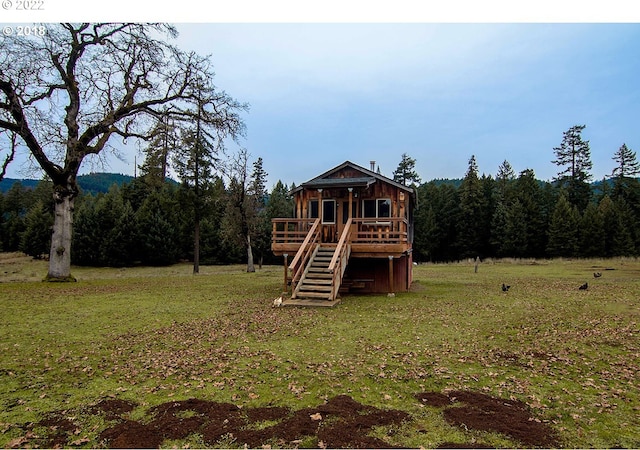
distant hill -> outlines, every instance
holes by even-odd
[[[132,182],[134,177],[127,175],[111,173],[93,173],[85,175],[79,175],[77,179],[80,187],[83,193],[89,193],[93,194],[102,193],[106,193],[113,184],[117,184],[119,186]]]
[[[121,186],[132,181],[134,177],[127,175],[112,173],[92,173],[85,175],[79,175],[77,179],[82,192],[94,194],[101,193],[106,193],[113,184]],[[5,193],[17,182],[21,183],[24,188],[29,189],[33,189],[41,181],[30,179],[19,179],[5,178],[0,183],[0,192]]]

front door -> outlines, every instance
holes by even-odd
[[[337,214],[336,199],[322,199],[322,212],[323,242],[332,243],[337,242]]]

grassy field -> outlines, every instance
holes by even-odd
[[[267,267],[250,275],[240,266],[220,267],[206,266],[194,277],[189,264],[160,268],[73,268],[77,283],[41,283],[47,265],[15,254],[1,254],[0,267],[0,447],[48,446],[46,438],[57,431],[43,419],[56,415],[73,424],[64,446],[105,447],[101,434],[113,422],[107,417],[90,413],[91,406],[110,398],[136,404],[123,418],[144,423],[150,408],[172,400],[201,399],[245,407],[284,406],[297,410],[318,405],[338,395],[348,395],[361,404],[407,412],[410,418],[391,430],[382,426],[371,430],[391,446],[435,448],[443,443],[480,444],[496,447],[522,447],[528,445],[504,433],[475,429],[448,421],[442,409],[416,400],[418,393],[476,392],[500,399],[525,402],[533,420],[547,425],[557,433],[560,448],[640,448],[640,261],[631,259],[556,261],[484,261],[476,274],[472,263],[415,266],[413,291],[387,296],[345,296],[335,308],[272,308],[272,301],[282,290],[282,267]],[[163,442],[164,447],[206,446],[195,433],[182,440]],[[229,437],[216,444],[221,447],[242,446]],[[320,442],[307,439],[294,445],[317,447]],[[505,294],[500,287],[503,282],[512,287]],[[292,444],[275,441],[268,444],[287,447]],[[577,288],[588,281],[588,290]]]

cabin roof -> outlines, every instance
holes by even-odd
[[[414,187],[406,186],[382,175],[358,165],[349,161],[345,162],[302,184],[293,190],[292,193],[298,192],[306,188],[316,189],[327,188],[362,187],[367,187],[379,181],[389,184],[397,188],[405,191],[415,196],[415,192]],[[361,172],[362,176],[346,178],[336,178],[331,176],[348,167],[355,169],[356,171]]]

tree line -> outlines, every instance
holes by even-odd
[[[521,258],[638,256],[640,252],[640,183],[637,178],[640,168],[635,152],[623,145],[613,156],[616,165],[611,178],[598,183],[591,183],[589,145],[581,136],[584,125],[565,131],[562,144],[554,150],[560,172],[553,181],[539,181],[531,168],[516,174],[506,159],[499,167],[495,176],[480,174],[475,156],[471,155],[466,173],[460,182],[434,180],[419,184],[420,177],[414,170],[415,160],[404,153],[393,177],[397,182],[415,185],[418,197],[418,207],[415,212],[414,260],[442,262],[478,257]],[[114,184],[107,193],[80,195],[76,207],[73,233],[74,247],[73,264],[98,266],[163,265],[183,260],[195,261],[198,254],[203,264],[248,263],[255,255],[259,264],[281,263],[271,252],[271,218],[292,217],[294,207],[290,187],[279,180],[269,192],[265,187],[267,175],[261,157],[249,164],[249,156],[245,151],[225,163],[218,161],[219,172],[200,173],[197,196],[192,177],[184,176],[182,183],[168,182],[162,158],[158,158],[167,148],[151,143],[140,176],[121,186]],[[17,183],[0,198],[0,248],[4,251],[22,251],[35,257],[45,255],[49,249],[53,219],[50,181],[43,181],[34,189],[27,189]],[[191,157],[181,156],[184,165],[198,153],[192,152]]]
[[[475,155],[470,158],[467,171],[459,186],[433,181],[417,186],[419,207],[416,212],[415,223],[414,259],[420,261],[450,261],[476,257],[523,258],[639,256],[640,252],[640,184],[637,177],[640,167],[635,153],[624,144],[612,155],[616,165],[610,177],[599,183],[592,182],[589,142],[582,139],[583,125],[577,125],[564,132],[560,146],[553,149],[556,159],[551,161],[559,167],[558,175],[550,182],[537,181],[533,169],[525,169],[516,175],[509,162],[505,160],[499,167],[496,175],[480,175]],[[415,161],[403,154],[403,160]]]
[[[192,200],[193,192],[185,183],[166,182],[158,185],[150,181],[149,176],[142,176],[122,185],[114,183],[106,193],[83,193],[77,199],[73,232],[74,251],[71,256],[74,265],[122,267],[136,265],[167,265],[186,260],[193,262],[195,258],[194,234],[195,216],[193,208],[184,208]],[[54,210],[51,195],[52,182],[44,179],[33,189],[26,188],[18,181],[0,198],[0,251],[21,251],[35,258],[48,257]],[[201,195],[199,255],[203,265],[247,263],[247,254],[240,223],[238,207],[239,188],[237,180],[230,182],[219,176],[214,178]],[[244,203],[252,209],[245,214],[251,218],[247,225],[252,238],[252,253],[259,264],[272,264],[277,262],[271,251],[271,217],[290,217],[293,207],[288,187],[279,181],[269,193],[253,191],[250,186],[260,174],[262,160],[258,159],[253,166]]]

